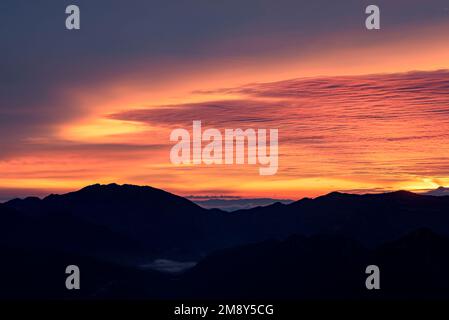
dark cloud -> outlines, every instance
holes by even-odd
[[[257,123],[261,125],[275,122],[281,118],[276,118],[276,111],[283,106],[278,102],[273,103],[247,99],[249,100],[233,100],[211,101],[196,103],[166,106],[154,107],[147,109],[132,110],[109,115],[111,119],[141,122],[152,125],[165,126],[173,126],[192,127],[192,120],[202,120],[205,125],[209,126],[222,127],[228,124],[234,126],[240,124]]]
[[[294,79],[269,83],[255,84],[251,84],[235,88],[226,88],[208,92],[210,93],[233,94],[241,94],[254,97],[277,98],[301,98],[305,99],[310,98],[329,99],[340,101],[350,98],[352,101],[373,102],[378,106],[382,106],[382,101],[379,101],[379,97],[388,98],[389,100],[409,100],[409,103],[413,103],[421,104],[429,99],[430,94],[434,102],[439,98],[445,99],[449,90],[449,70],[438,70],[436,71],[413,71],[405,73],[391,74],[380,74],[357,76],[321,77],[301,79]],[[431,111],[448,111],[444,109],[437,110]]]
[[[5,152],[0,153],[0,160],[4,160],[27,154],[44,155],[50,154],[54,156],[61,156],[71,154],[75,154],[88,156],[93,155],[97,157],[108,157],[132,153],[135,157],[138,152],[145,152],[145,153],[166,148],[166,144],[158,144],[116,143],[79,143],[68,141],[64,141],[52,140],[51,143],[39,142],[25,142],[12,146]]]

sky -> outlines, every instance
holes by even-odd
[[[335,190],[353,192],[378,192],[401,189],[424,190],[449,185],[449,148],[447,142],[449,103],[449,3],[445,0],[418,1],[414,0],[376,1],[381,11],[381,30],[368,31],[365,27],[367,1],[327,1],[271,0],[221,1],[199,0],[177,1],[109,1],[3,0],[0,7],[0,201],[18,196],[37,195],[74,190],[93,183],[128,183],[158,187],[182,195],[290,198],[312,197]],[[201,120],[205,128],[275,128],[279,130],[279,169],[274,176],[260,176],[255,165],[175,165],[170,162],[170,132],[178,127],[191,131],[192,120]],[[65,7],[70,4],[79,5],[81,13],[81,30],[65,30]]]

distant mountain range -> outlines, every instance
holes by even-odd
[[[9,212],[6,216],[15,221],[2,224],[9,243],[24,244],[31,239],[32,245],[46,248],[50,245],[71,249],[77,253],[107,254],[111,251],[116,258],[119,252],[130,258],[141,257],[144,250],[146,259],[196,260],[215,250],[270,239],[283,239],[292,234],[312,235],[317,234],[343,235],[367,245],[373,245],[394,239],[418,228],[427,227],[441,234],[449,234],[449,216],[447,212],[449,197],[434,197],[402,191],[380,194],[357,195],[334,192],[314,199],[307,198],[288,204],[275,203],[268,206],[236,211],[230,213],[216,209],[207,210],[186,199],[156,188],[117,184],[101,185],[97,184],[64,195],[51,195],[43,199],[36,198],[14,199],[1,206]]]
[[[437,188],[437,189],[429,191],[425,193],[424,194],[424,195],[441,196],[449,196],[449,188],[443,187],[441,186]]]
[[[389,267],[392,287],[388,294],[393,297],[406,295],[401,289],[407,280],[399,274],[404,268],[412,272],[436,270],[435,275],[426,274],[418,287],[430,296],[437,285],[436,274],[442,277],[440,296],[449,293],[448,277],[439,273],[448,266],[449,197],[422,195],[402,191],[380,194],[355,195],[335,192],[313,199],[306,198],[289,204],[275,203],[268,206],[230,212],[214,209],[205,209],[186,199],[156,188],[117,184],[103,185],[96,184],[64,195],[51,195],[43,199],[35,198],[15,199],[0,205],[0,253],[4,261],[0,273],[8,275],[12,287],[15,276],[19,277],[24,266],[14,267],[17,262],[39,269],[52,264],[61,265],[69,261],[80,261],[94,270],[110,270],[89,290],[89,296],[200,297],[272,296],[275,291],[277,297],[324,297],[321,290],[325,290],[332,298],[346,282],[344,293],[347,297],[360,297],[359,278],[355,278],[363,265],[373,261]],[[170,260],[178,261],[176,267],[186,265],[195,267],[176,275],[179,289],[170,290],[166,274],[139,267],[153,265],[165,267]],[[147,278],[154,290],[150,292],[144,287]],[[212,290],[207,284],[211,281],[221,285]],[[52,291],[45,296],[58,296],[58,290]],[[264,277],[263,288],[259,290],[260,277]],[[413,262],[409,269],[404,266],[405,261]],[[185,263],[181,261],[195,261],[200,263]],[[38,258],[39,254],[45,257],[45,261]],[[335,288],[328,287],[330,280]]]
[[[230,198],[232,199],[224,198],[214,198],[212,197],[207,199],[194,197],[189,197],[187,198],[204,208],[209,209],[215,208],[230,212],[245,209],[249,209],[260,206],[266,206],[278,202],[285,204],[288,204],[294,202],[293,200],[285,199],[259,198]]]

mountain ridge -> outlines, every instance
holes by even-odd
[[[55,280],[54,272],[70,260],[94,267],[92,278],[102,279],[88,292],[98,297],[124,297],[128,296],[170,298],[334,298],[411,297],[431,295],[449,298],[449,278],[446,271],[449,264],[446,252],[449,248],[449,198],[415,194],[405,191],[363,195],[334,192],[313,199],[304,198],[289,204],[275,203],[267,206],[235,211],[231,213],[215,209],[204,209],[188,200],[156,188],[113,184],[103,185],[95,184],[67,194],[48,196],[42,199],[32,198],[16,199],[0,205],[0,252],[7,261],[0,269],[16,277],[9,278],[6,287],[20,295],[13,285],[19,282],[22,288],[27,288],[27,282],[20,282],[21,274],[15,274],[15,262],[20,263],[43,254],[48,261],[35,260],[28,263],[40,270],[53,270],[45,276]],[[160,259],[199,262],[189,269],[172,275],[147,272],[142,267]],[[365,270],[367,264],[379,264],[382,269],[382,293],[368,294],[364,288]],[[45,293],[53,297],[59,289],[55,285]],[[34,288],[28,293],[38,295],[39,288]],[[409,279],[419,279],[412,283]]]
[[[94,184],[73,192],[60,195],[53,194],[42,199],[36,198],[14,199],[2,205],[14,209],[28,217],[40,217],[52,215],[66,215],[90,224],[104,228],[115,234],[140,244],[156,259],[189,260],[200,258],[215,250],[270,239],[284,239],[292,234],[312,235],[316,234],[343,235],[355,239],[365,245],[374,245],[394,238],[421,227],[428,227],[442,234],[449,234],[449,216],[445,213],[449,203],[449,197],[438,197],[417,194],[407,191],[398,191],[379,194],[356,194],[333,192],[314,198],[304,198],[288,204],[274,203],[270,205],[234,211],[230,213],[217,209],[206,209],[185,198],[153,187],[143,186],[110,184],[106,185]]]

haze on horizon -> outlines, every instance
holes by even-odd
[[[81,30],[73,32],[64,29],[64,6],[50,1],[6,1],[0,4],[0,30],[3,48],[0,63],[0,159],[0,198],[67,192],[90,184],[112,182],[154,186],[181,195],[217,195],[298,199],[305,196],[315,196],[332,191],[377,192],[402,189],[420,191],[449,185],[449,43],[449,6],[446,1],[378,1],[381,11],[381,31],[364,30],[365,2],[303,1],[246,1],[170,3],[155,1],[78,1],[81,11]],[[273,177],[259,176],[256,166],[175,166],[170,163],[170,130],[180,127],[191,130],[192,120],[201,120],[206,128],[279,128],[280,150],[278,173]]]

